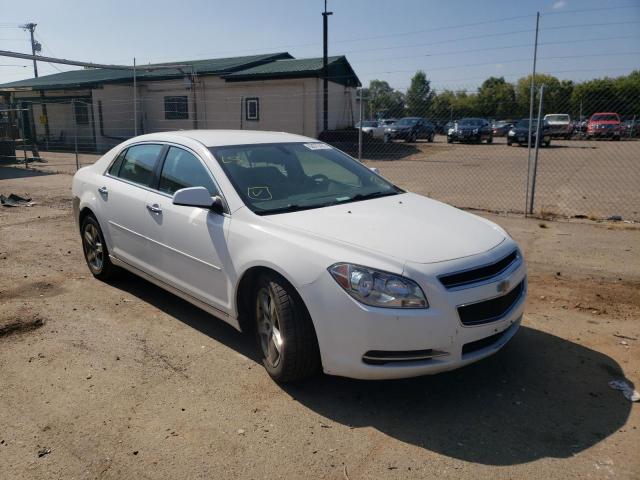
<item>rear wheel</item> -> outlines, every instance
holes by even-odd
[[[435,142],[434,141],[434,138],[435,134],[433,133],[432,132],[428,138],[428,142],[431,143]]]
[[[81,231],[83,250],[86,262],[93,276],[101,280],[105,280],[112,279],[116,274],[118,270],[111,262],[105,240],[100,227],[96,219],[93,215],[88,215],[82,220]]]
[[[284,383],[303,379],[312,376],[319,370],[320,364],[319,348],[311,319],[295,290],[281,277],[275,274],[266,273],[258,279],[255,291],[255,310],[256,336],[263,365],[271,377],[278,382]]]

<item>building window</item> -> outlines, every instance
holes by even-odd
[[[259,121],[259,100],[256,96],[251,98],[247,98],[245,102],[245,107],[246,117],[245,117],[247,121]]]
[[[187,119],[189,118],[188,103],[188,96],[168,96],[164,98],[165,110],[165,120],[176,120]]]
[[[74,101],[73,103],[74,107],[74,111],[75,121],[77,125],[89,125],[89,116],[88,105],[81,101]]]

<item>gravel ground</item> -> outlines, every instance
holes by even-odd
[[[198,309],[129,274],[111,285],[92,279],[82,258],[80,241],[72,219],[69,175],[37,175],[0,167],[0,193],[31,193],[36,206],[0,209],[0,479],[245,478],[398,478],[504,479],[509,478],[640,478],[640,414],[637,406],[606,385],[610,380],[625,377],[631,382],[640,383],[640,231],[637,226],[618,223],[545,222],[513,216],[484,215],[504,226],[522,244],[530,270],[530,293],[522,330],[503,351],[484,361],[461,370],[435,376],[391,382],[366,382],[323,376],[299,385],[282,387],[272,382],[257,361],[252,340]]]

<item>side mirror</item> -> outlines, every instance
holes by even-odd
[[[219,196],[212,197],[207,189],[203,187],[190,187],[181,189],[175,192],[173,196],[172,203],[175,205],[197,207],[209,209],[219,214],[223,212],[224,208],[222,200]]]
[[[376,174],[378,174],[379,176],[380,173],[379,169],[375,167],[370,167],[369,169]]]

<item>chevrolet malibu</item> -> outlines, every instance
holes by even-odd
[[[94,278],[109,280],[123,268],[204,309],[242,331],[253,332],[264,368],[279,383],[307,378],[322,369],[325,373],[363,379],[401,378],[441,372],[464,366],[495,353],[513,337],[521,322],[527,286],[525,261],[515,241],[497,224],[426,197],[404,191],[334,147],[299,135],[270,132],[202,130],[143,135],[116,146],[93,165],[80,169],[73,178],[73,204],[86,262]]]

